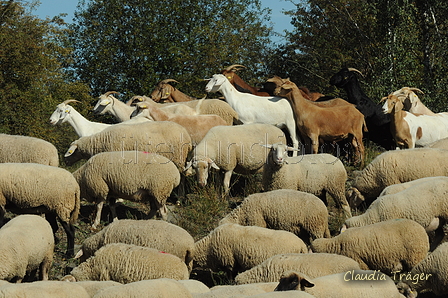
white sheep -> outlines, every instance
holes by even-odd
[[[312,154],[289,157],[287,153],[290,148],[281,143],[268,144],[270,150],[266,162],[263,169],[263,187],[265,191],[280,189],[292,189],[310,193],[316,195],[326,203],[326,193],[330,194],[338,207],[343,210],[347,217],[351,217],[351,211],[345,196],[345,185],[347,178],[347,173],[343,164],[338,158],[332,155],[323,153],[319,154]]]
[[[84,288],[90,296],[91,297],[92,297],[97,293],[102,290],[106,288],[120,286],[123,284],[113,281],[80,281],[75,283],[78,285]]]
[[[0,134],[0,163],[36,163],[58,167],[59,165],[59,158],[57,149],[53,144],[42,139],[33,137],[16,135]]]
[[[93,156],[81,167],[73,174],[80,186],[81,192],[81,197],[90,202],[95,202],[97,205],[97,211],[92,227],[96,228],[100,222],[102,208],[104,203],[109,200],[111,208],[112,217],[116,220],[115,200],[119,198],[132,201],[148,203],[150,210],[147,218],[151,218],[156,215],[166,221],[167,215],[166,201],[172,192],[174,188],[178,186],[180,182],[180,174],[176,165],[167,158],[161,155],[152,153],[137,151],[115,151],[99,153]]]
[[[225,193],[228,194],[230,189],[230,180],[233,172],[241,174],[246,174],[255,173],[261,169],[265,163],[268,152],[262,145],[268,144],[272,142],[281,142],[286,143],[286,138],[281,130],[273,125],[267,124],[256,123],[233,126],[223,126],[213,127],[196,147],[194,151],[194,156],[191,161],[187,163],[187,168],[191,166],[196,170],[198,182],[200,186],[206,186],[210,169],[213,168],[224,172],[224,181],[223,181]]]
[[[208,83],[205,88],[205,92],[220,92],[232,108],[238,113],[240,121],[245,124],[254,123],[260,123],[271,124],[281,128],[286,128],[288,131],[293,144],[293,148],[298,149],[299,140],[297,133],[295,120],[293,111],[290,104],[287,99],[273,96],[268,97],[239,92],[223,74],[214,74]],[[292,155],[298,155],[295,150]]]
[[[276,283],[272,283],[268,285],[265,283],[258,284],[233,285],[216,286],[211,288],[209,292],[194,295],[194,298],[226,298],[231,297],[236,298],[236,297],[240,298],[249,297],[253,295],[262,294],[268,291],[272,292],[276,285]],[[268,289],[265,288],[268,287]]]
[[[8,206],[8,210],[20,213],[45,213],[47,219],[52,227],[54,234],[58,228],[56,219],[58,219],[67,235],[67,256],[72,256],[74,252],[75,229],[73,225],[77,220],[80,208],[80,191],[78,183],[70,172],[64,169],[56,167],[38,164],[28,163],[0,163],[0,224],[2,223],[5,211],[5,206],[10,204],[15,208]]]
[[[395,194],[402,191],[419,184],[421,183],[425,183],[431,181],[438,181],[444,184],[447,180],[448,182],[448,177],[446,176],[436,176],[434,177],[427,177],[414,180],[397,184],[395,184],[385,187],[381,193],[379,194],[378,198],[382,196],[393,194]]]
[[[190,136],[194,147],[202,140],[206,134],[212,127],[219,126],[227,126],[227,122],[217,115],[181,115],[168,113],[160,108],[149,104],[146,102],[136,103],[136,110],[133,114],[142,114],[151,119],[158,121],[171,121],[179,124],[183,126],[187,130]]]
[[[378,196],[385,187],[426,177],[439,176],[448,176],[448,150],[429,148],[414,148],[416,149],[397,150],[393,150],[385,152],[376,157],[365,169],[359,172],[355,173],[355,177],[352,183],[352,187],[348,195],[350,204],[353,208],[357,207],[364,201],[368,206],[373,199],[377,198]]]
[[[26,274],[39,269],[39,280],[48,280],[48,273],[52,263],[53,258],[54,242],[53,232],[49,223],[43,217],[36,215],[19,215],[11,220],[0,229],[0,258],[1,262],[0,271],[0,279],[3,280],[21,282]]]
[[[90,121],[83,116],[71,106],[70,107],[69,103],[74,102],[80,102],[75,100],[67,100],[57,106],[55,110],[50,117],[50,124],[55,125],[59,125],[68,122],[74,129],[76,133],[79,137],[88,136],[101,131],[112,125],[108,124]]]
[[[329,239],[323,238],[317,239],[312,242],[311,246],[312,252],[325,253],[332,253],[344,255],[353,259],[359,263],[362,270],[379,270],[387,274],[394,272],[404,271],[409,270],[425,258],[429,250],[429,243],[428,236],[425,230],[421,225],[414,221],[409,219],[393,219],[361,227],[347,229],[346,231],[335,237]]]
[[[183,284],[176,280],[167,278],[155,279],[138,281],[115,287],[110,287],[98,292],[93,298],[120,298],[127,297],[150,298],[172,298],[176,297],[183,298],[193,298],[192,294],[188,290]]]
[[[312,194],[290,189],[280,189],[261,193],[257,193],[250,195],[244,199],[242,203],[229,214],[220,221],[220,224],[229,223],[234,223],[246,226],[257,226],[279,230],[285,230],[293,233],[300,237],[304,242],[309,244],[311,240],[324,237],[328,238],[331,237],[328,225],[328,212],[324,202]]]
[[[34,282],[15,284],[11,284],[0,286],[0,298],[23,298],[34,297],[57,298],[91,298],[87,291],[81,286],[75,283],[71,283],[63,281],[38,281]]]
[[[286,231],[274,230],[253,226],[243,226],[235,224],[224,224],[217,227],[206,236],[195,243],[195,260],[199,266],[204,266],[214,271],[224,270],[230,277],[249,269],[259,264],[273,255],[284,253],[304,253],[308,251],[305,243],[298,237],[292,233]]]
[[[153,248],[175,255],[184,261],[191,271],[194,253],[194,239],[186,230],[176,225],[160,220],[136,220],[126,219],[124,220],[118,220],[108,225],[99,232],[84,240],[80,251],[78,252],[77,257],[81,257],[82,262],[94,254],[94,252],[103,246],[112,243],[122,243],[131,244]]]
[[[210,290],[210,288],[200,281],[198,280],[193,279],[190,279],[186,280],[179,280],[178,282],[182,284],[185,288],[186,287],[189,292],[193,295],[209,292]]]
[[[426,147],[433,148],[448,149],[448,138],[443,138],[443,139],[436,141],[426,146]]]
[[[189,271],[183,260],[173,255],[151,248],[121,243],[111,243],[102,247],[91,257],[76,267],[71,271],[69,276],[63,278],[68,279],[72,278],[76,281],[96,280],[101,281],[110,280],[122,283],[124,284],[147,279],[170,278],[178,280],[189,278]]]
[[[157,153],[168,158],[180,169],[184,169],[187,156],[192,147],[191,143],[191,139],[185,128],[178,124],[168,121],[149,121],[144,123],[124,125],[115,125],[95,134],[75,140],[64,155],[66,164],[70,165],[82,159],[87,159],[96,154],[101,152],[118,151],[143,151]]]
[[[443,227],[448,220],[448,202],[445,195],[448,191],[448,177],[436,177],[440,179],[433,179],[423,178],[425,180],[414,183],[409,187],[399,192],[381,196],[376,199],[363,214],[347,219],[342,229],[364,226],[375,223],[391,219],[404,218],[410,219],[415,221],[425,228],[427,233],[435,231],[435,235],[431,242],[431,250],[433,250],[442,240],[445,235]]]
[[[391,298],[405,298],[399,292],[393,280],[385,274],[377,271],[355,270],[324,276],[312,279],[300,272],[287,272],[281,279],[275,291],[288,291],[295,290],[304,291],[312,295],[317,298],[357,298],[361,297],[370,298],[384,297]]]
[[[316,297],[312,295],[302,291],[277,291],[273,292],[269,292],[255,295],[247,296],[249,298],[299,298],[314,298]]]
[[[394,278],[399,281],[398,286],[408,292],[410,290],[419,292],[424,290],[428,290],[439,296],[444,296],[448,295],[448,243],[444,243],[439,246],[430,254],[410,271],[411,272],[401,274],[397,273],[394,274]]]
[[[343,272],[360,269],[359,264],[354,260],[345,256],[336,254],[318,253],[312,253],[302,254],[293,253],[289,254],[281,254],[273,256],[260,264],[246,271],[239,274],[235,277],[235,282],[238,284],[242,284],[266,282],[277,282],[281,277],[283,273],[293,270],[303,273],[312,278]]]

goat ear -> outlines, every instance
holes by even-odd
[[[288,146],[286,148],[287,151],[299,151],[301,150]]]
[[[274,146],[271,144],[262,144],[259,146],[265,147],[270,149]]]
[[[111,103],[111,101],[109,100],[104,100],[100,102],[101,107],[102,106],[105,106]]]
[[[77,147],[77,144],[72,144],[67,151],[64,156],[65,157],[71,156],[77,149],[78,145]]]

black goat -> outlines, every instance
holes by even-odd
[[[339,72],[333,75],[330,80],[330,84],[345,90],[348,98],[346,100],[351,103],[356,105],[356,107],[365,117],[366,123],[368,130],[367,136],[369,140],[373,141],[387,150],[395,149],[395,144],[390,129],[390,115],[383,112],[381,106],[373,102],[363,91],[360,86],[356,73],[361,73],[357,70],[352,68],[342,68]]]

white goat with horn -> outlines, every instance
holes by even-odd
[[[76,133],[79,137],[88,136],[101,131],[112,125],[103,123],[89,121],[71,106],[67,104],[74,102],[80,102],[76,100],[67,100],[57,105],[56,110],[52,114],[50,118],[50,124],[55,125],[61,124],[67,122],[73,127]]]
[[[102,115],[108,113],[112,114],[116,118],[118,122],[123,122],[131,119],[131,115],[134,111],[136,107],[128,105],[127,104],[114,97],[113,94],[120,94],[116,91],[109,91],[104,94],[100,96],[98,101],[93,109],[94,113]]]

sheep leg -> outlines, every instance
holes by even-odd
[[[58,243],[59,241],[59,240],[56,235],[57,232],[59,228],[57,222],[56,218],[56,214],[52,212],[46,212],[45,215],[46,220],[48,221],[53,231],[53,232],[55,243]]]
[[[4,221],[4,217],[6,213],[5,207],[3,206],[1,206],[0,209],[0,227],[3,226]]]
[[[97,202],[96,209],[96,214],[93,225],[92,226],[93,230],[94,228],[95,230],[100,223],[101,215],[104,203],[104,200],[103,200],[98,203]]]
[[[66,257],[69,258],[73,257],[74,255],[75,232],[75,229],[73,225],[63,221],[59,218],[58,218],[67,236],[67,244]]]
[[[232,173],[233,171],[231,170],[226,172],[225,172],[223,181],[224,187],[224,193],[226,197],[230,195],[230,184]]]
[[[111,215],[112,219],[110,222],[117,220],[118,220],[118,218],[116,210],[116,199],[114,198],[109,198],[109,202],[108,200]]]
[[[50,269],[52,260],[46,257],[42,262],[39,267],[39,280],[44,280],[42,281],[48,280],[48,276],[49,270]]]
[[[433,251],[438,246],[445,236],[443,226],[445,225],[445,221],[441,219],[437,218],[434,218],[426,229],[428,232],[428,229],[434,230],[434,235],[431,240],[430,247],[430,251]],[[433,228],[436,227],[435,229]]]

